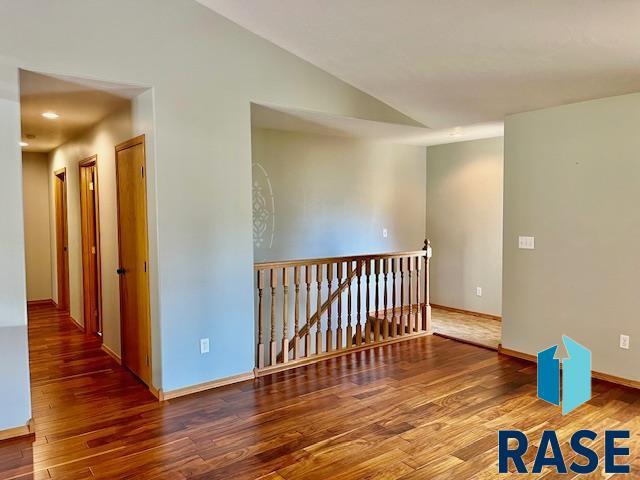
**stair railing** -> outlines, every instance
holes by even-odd
[[[402,340],[430,333],[431,311],[429,300],[429,260],[431,256],[430,242],[425,241],[424,250],[414,251],[256,263],[253,267],[256,273],[257,345],[256,373],[266,374],[353,351]]]

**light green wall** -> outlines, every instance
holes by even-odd
[[[422,249],[425,227],[425,204],[426,186],[425,147],[403,145],[313,134],[254,128],[252,132],[253,164],[258,163],[268,174],[273,192],[275,211],[275,229],[271,245],[271,221],[261,243],[254,245],[254,254],[256,261],[319,257]],[[254,184],[264,178],[263,170],[254,165]],[[388,237],[383,237],[383,228],[388,229]],[[264,195],[269,198],[268,186]]]
[[[0,153],[5,171],[0,196],[10,213],[4,220],[3,251],[8,252],[0,277],[2,299],[0,325],[17,325],[26,334],[19,136],[18,68],[153,87],[154,139],[148,139],[148,147],[155,147],[155,160],[148,168],[149,200],[150,268],[158,273],[150,294],[159,301],[152,311],[154,354],[154,382],[159,389],[170,390],[249,371],[254,367],[253,277],[250,102],[266,103],[360,118],[412,124],[417,123],[381,102],[236,25],[191,0],[111,0],[107,2],[80,0],[49,1],[31,0],[0,0]],[[26,335],[14,357],[4,358],[6,365],[26,361]],[[211,353],[200,355],[199,338],[211,338]],[[28,392],[28,375],[20,374],[19,392]],[[4,397],[0,394],[0,410],[6,411]],[[7,415],[11,417],[23,422],[23,414]]]
[[[431,261],[431,301],[436,304],[495,315],[501,315],[502,289],[502,225],[503,137],[428,147],[427,152],[427,235],[433,244],[434,256]],[[476,296],[476,287],[482,287],[482,297]]]
[[[560,341],[561,334],[566,334],[592,350],[594,370],[640,381],[640,335],[638,278],[640,273],[640,207],[640,93],[603,99],[514,115],[506,118],[505,145],[504,257],[503,346],[531,354]],[[518,235],[535,236],[535,250],[518,250]],[[631,350],[619,349],[620,333],[631,335]]]

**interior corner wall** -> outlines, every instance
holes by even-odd
[[[430,262],[431,282],[431,303],[440,305],[499,316],[502,310],[502,239],[503,199],[503,137],[499,137],[427,147],[427,236],[431,241],[434,255]],[[477,287],[482,287],[482,296],[477,296]]]
[[[156,177],[156,224],[149,227],[156,235],[158,285],[157,308],[159,330],[152,335],[161,343],[160,354],[162,381],[158,387],[168,391],[251,371],[254,367],[255,341],[253,306],[253,264],[251,190],[251,102],[318,111],[359,118],[416,125],[415,121],[368,95],[244,29],[192,0],[135,0],[43,2],[39,0],[0,0],[0,65],[16,72],[20,68],[41,72],[153,87]],[[211,338],[211,353],[200,354],[199,338]],[[4,140],[16,148],[20,133]],[[19,109],[11,121],[19,125]],[[30,42],[24,42],[24,31],[30,32]]]
[[[630,94],[508,116],[505,125],[504,277],[503,326],[503,345],[507,348],[531,354],[559,343],[564,333],[592,351],[593,370],[633,380],[640,381],[640,349],[637,342],[640,336],[638,281],[640,222],[638,195],[640,189],[640,94]],[[518,248],[518,235],[535,236],[535,250],[522,250]],[[619,348],[619,334],[629,334],[631,347],[627,350]]]
[[[256,261],[271,261],[385,252],[421,250],[424,241],[426,180],[425,147],[377,142],[367,140],[270,129],[254,128],[252,132],[254,194],[265,200],[269,219],[254,239],[254,256]],[[260,225],[263,211],[254,209],[254,223]],[[254,198],[254,205],[262,205],[258,198]],[[383,229],[387,229],[387,237],[383,237]]]
[[[50,207],[48,157],[46,153],[23,152],[22,157],[23,192],[26,266],[27,294],[27,301],[52,300],[52,279],[51,272],[52,266],[50,244]]]
[[[0,431],[12,428],[25,426],[31,417],[30,383],[28,357],[26,302],[26,289],[22,179],[22,167],[20,147],[20,109],[18,87],[18,73],[16,69],[8,67],[0,62],[0,141],[0,161],[2,165],[2,175],[0,175],[0,204],[3,208],[2,231],[0,238],[0,319]]]
[[[102,283],[103,343],[113,352],[120,356],[120,322],[119,279],[116,271],[119,265],[118,246],[116,185],[115,154],[115,146],[134,136],[131,107],[128,106],[111,114],[78,138],[73,139],[52,151],[49,155],[49,170],[51,218],[55,218],[54,212],[55,204],[53,183],[55,171],[66,167],[67,196],[68,238],[70,301],[70,315],[79,325],[84,326],[83,309],[83,285],[79,163],[93,155],[97,155],[100,228],[100,250]],[[53,283],[57,299],[57,264],[53,262]],[[56,240],[55,227],[51,236],[51,251],[56,252],[55,244]]]

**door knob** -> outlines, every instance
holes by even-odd
[[[117,271],[116,271],[118,275],[122,275],[125,274],[125,269],[123,268],[118,268]]]

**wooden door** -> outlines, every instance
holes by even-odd
[[[57,293],[58,307],[69,312],[70,305],[69,272],[68,237],[67,208],[66,183],[66,169],[62,169],[54,172],[55,219],[56,231]]]
[[[81,162],[79,167],[80,189],[81,221],[82,248],[83,284],[83,300],[84,322],[86,333],[102,335],[101,308],[101,285],[99,231],[99,210],[97,166],[97,156],[93,156]]]
[[[151,385],[151,353],[148,266],[147,205],[146,200],[145,155],[144,136],[140,136],[117,146],[116,153],[119,254],[120,265],[118,271],[120,282],[122,357],[123,364],[148,385]]]

